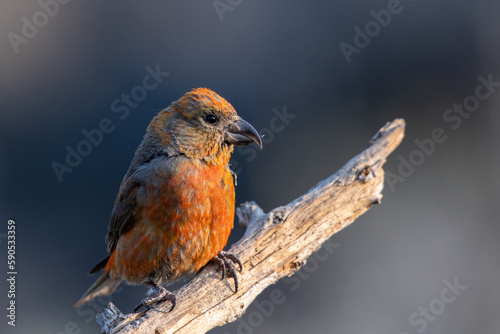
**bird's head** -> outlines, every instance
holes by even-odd
[[[190,158],[201,159],[219,164],[228,162],[234,145],[245,146],[255,142],[262,148],[262,142],[260,136],[253,126],[239,117],[231,104],[212,90],[205,88],[197,88],[187,93],[177,101],[172,103],[169,107],[160,112],[152,121],[148,129],[148,134],[161,142],[162,149],[171,154],[183,154]]]

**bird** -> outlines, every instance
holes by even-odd
[[[96,297],[109,295],[124,281],[131,285],[143,284],[151,287],[152,294],[143,300],[134,308],[134,312],[167,301],[171,302],[170,313],[176,305],[176,296],[164,287],[174,282],[191,277],[210,262],[215,262],[223,277],[234,278],[235,292],[239,289],[235,266],[242,270],[241,261],[233,254],[223,251],[233,227],[235,207],[235,190],[229,161],[235,146],[244,146],[255,143],[262,149],[261,137],[252,125],[240,117],[228,101],[209,88],[196,88],[186,93],[179,99],[153,117],[124,177],[111,213],[106,240],[108,255],[90,270],[90,275],[102,270],[102,274],[73,306],[79,307]]]

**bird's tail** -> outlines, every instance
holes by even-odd
[[[74,307],[79,307],[89,301],[100,295],[106,296],[111,294],[120,284],[121,280],[113,278],[109,275],[109,272],[105,272],[99,277],[95,283],[91,286],[75,304]],[[106,264],[108,257],[106,259],[100,262],[91,272],[92,273],[103,267],[103,263]]]

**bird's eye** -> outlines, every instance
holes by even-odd
[[[218,121],[218,119],[215,115],[211,114],[205,116],[205,120],[207,123],[214,124]]]

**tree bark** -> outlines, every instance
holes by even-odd
[[[241,226],[246,226],[246,231],[241,240],[234,244],[228,252],[235,254],[243,264],[243,271],[238,273],[239,289],[235,294],[233,280],[222,280],[214,265],[208,265],[190,282],[175,292],[177,304],[174,310],[168,314],[170,303],[162,304],[144,314],[135,314],[123,315],[112,303],[96,317],[105,334],[152,333],[150,334],[183,333],[204,333],[213,328],[234,321],[243,314],[252,301],[268,286],[287,276],[293,275],[306,261],[308,257],[333,235],[353,222],[356,218],[381,201],[384,181],[384,172],[382,167],[387,157],[400,143],[404,137],[405,121],[399,118],[383,126],[370,141],[370,146],[351,160],[337,172],[317,185],[301,197],[284,206],[276,208],[267,214],[254,202],[244,203],[236,211]]]

